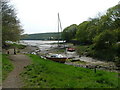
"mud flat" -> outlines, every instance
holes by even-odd
[[[40,56],[41,57],[43,57],[49,54],[49,53],[60,54],[66,57],[67,57],[72,59],[68,59],[65,64],[72,65],[80,67],[83,67],[92,69],[96,67],[98,69],[100,69],[112,71],[117,71],[118,68],[115,66],[114,62],[109,62],[103,61],[96,59],[91,58],[93,57],[80,56],[75,52],[70,52],[65,49],[67,48],[64,48],[58,47],[57,43],[43,43],[38,45],[38,42],[35,47],[35,43],[34,45],[30,45],[30,44],[23,50],[21,51],[24,52],[36,52],[32,54],[36,54]],[[69,47],[69,44],[68,45]]]
[[[66,52],[66,50],[64,49],[61,51],[59,51],[59,49],[55,47],[51,47],[53,48],[50,48],[41,52],[38,53],[39,56],[43,56],[43,57],[48,54],[51,53],[57,54],[61,54],[61,55],[72,59],[68,59],[65,63],[65,64],[70,65],[72,65],[78,67],[82,67],[92,69],[97,68],[95,69],[106,70],[116,72],[120,72],[116,69],[118,69],[114,63],[115,62],[109,62],[103,61],[96,59],[91,58],[93,57],[80,56],[75,52]]]

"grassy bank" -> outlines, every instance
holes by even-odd
[[[95,50],[95,49],[94,45],[78,45],[80,46],[76,46],[77,53],[80,55],[84,55],[99,59],[99,60],[112,61],[116,61],[116,59],[115,59],[118,55],[117,56],[118,52],[119,51],[117,51],[119,47],[117,46],[111,47],[113,48],[105,49]]]
[[[2,57],[2,80],[5,80],[6,76],[7,78],[8,73],[12,71],[14,67],[13,66],[11,62],[8,57],[8,55],[3,54]]]
[[[98,70],[96,71],[98,72],[94,73],[94,70],[83,68],[71,66],[59,63],[58,63],[48,60],[41,59],[39,56],[33,55],[29,55],[31,59],[33,64],[29,65],[30,66],[25,67],[25,71],[21,73],[21,76],[26,84],[24,87],[29,88],[111,88],[118,87],[118,80],[117,73],[110,72]]]
[[[77,53],[81,55],[84,55],[88,53],[88,51],[92,50],[91,49],[90,47],[89,49],[90,45],[78,45],[80,46],[76,46]]]

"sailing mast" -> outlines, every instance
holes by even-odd
[[[58,15],[58,36],[59,34],[58,41],[58,47],[59,45],[59,41],[61,37],[62,28],[60,19],[59,12]],[[61,31],[60,33],[59,26],[61,30]]]
[[[58,48],[59,46],[59,12],[58,14]]]

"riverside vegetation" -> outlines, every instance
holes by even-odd
[[[92,18],[91,18],[87,21],[85,21],[79,24],[80,25],[73,24],[65,28],[62,33],[62,38],[68,42],[74,43],[74,44],[78,46],[77,51],[80,53],[78,54],[82,54],[86,53],[89,56],[104,60],[109,61],[114,61],[120,64],[120,42],[119,44],[120,40],[120,4],[117,5],[108,9],[106,13],[103,15],[99,15],[98,17]]]
[[[48,60],[43,59],[38,56],[29,54],[28,56],[31,58],[33,64],[26,66],[24,72],[21,73],[21,77],[22,77],[25,84],[24,88],[117,88],[118,86],[118,73],[113,72],[109,72],[101,70],[97,70],[96,74],[95,72],[94,74],[94,70],[90,69],[83,68],[79,67],[76,67],[59,63],[58,63]]]

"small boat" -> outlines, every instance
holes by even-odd
[[[68,58],[63,56],[60,54],[52,54],[48,53],[51,55],[45,56],[45,58],[51,60],[62,63],[66,63],[65,62]],[[59,42],[60,42],[61,33],[59,31],[60,28],[62,33],[62,28],[60,19],[59,14],[58,12],[58,34],[60,34],[58,37],[58,47],[62,49],[63,48],[65,47],[61,46]],[[63,42],[64,42],[64,41],[63,40]]]
[[[65,63],[65,62],[67,59],[67,57],[64,57],[60,54],[53,54],[45,57],[48,58],[46,59],[52,60],[56,62]]]
[[[66,50],[72,52],[76,50],[73,48],[66,48],[68,49]]]

